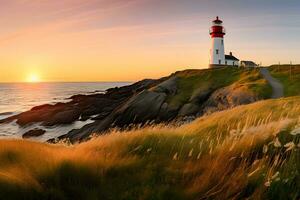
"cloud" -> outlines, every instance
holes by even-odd
[[[134,5],[135,3],[143,1],[141,0],[88,0],[90,1],[82,0],[62,0],[58,1],[46,0],[10,0],[12,1],[2,4],[3,13],[0,9],[0,24],[1,20],[5,25],[7,19],[9,19],[9,23],[0,31],[0,44],[14,41],[14,40],[30,36],[34,36],[56,34],[69,31],[74,32],[86,31],[90,29],[98,29],[102,28],[106,29],[113,26],[110,21],[116,20],[117,12],[122,12],[122,10]]]

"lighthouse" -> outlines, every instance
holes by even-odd
[[[209,32],[212,39],[212,46],[210,50],[210,67],[212,68],[225,66],[226,64],[225,55],[224,40],[225,30],[223,26],[223,21],[219,19],[218,15],[214,21],[212,21],[212,27],[211,27]]]

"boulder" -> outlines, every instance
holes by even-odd
[[[195,115],[200,111],[201,107],[199,104],[191,103],[187,103],[189,104],[185,104],[180,110],[178,114],[178,118],[179,117],[194,116]]]
[[[24,133],[22,137],[24,138],[37,137],[42,135],[46,133],[46,131],[42,129],[34,129],[29,131],[25,133]]]
[[[205,102],[215,90],[214,88],[203,88],[199,87],[201,88],[196,89],[194,93],[192,95],[189,101],[189,102],[198,103],[196,104],[201,104]]]
[[[133,97],[114,113],[115,117],[114,123],[121,126],[128,125],[132,123],[144,123],[148,121],[155,120],[157,117],[161,107],[165,100],[167,96],[165,93],[153,92],[154,91],[144,90],[144,91]]]
[[[160,93],[164,93],[168,95],[175,95],[177,91],[177,85],[178,77],[174,76],[161,83],[153,88],[151,88],[151,92],[152,91]]]
[[[55,114],[50,118],[46,120],[41,124],[44,126],[53,126],[57,124],[70,124],[75,121],[79,119],[80,115],[81,114],[79,110],[75,109],[69,109],[71,110],[66,110],[59,112]]]
[[[260,99],[257,95],[256,95],[251,91],[250,91],[248,87],[243,85],[232,85],[227,87],[226,87],[216,90],[203,105],[203,113],[206,114],[227,109],[232,108],[236,106],[253,103],[254,102]]]
[[[171,105],[167,102],[164,102],[162,105],[158,114],[158,120],[161,121],[170,121],[177,117],[178,112],[180,108],[180,106],[179,105],[175,106],[176,105]]]

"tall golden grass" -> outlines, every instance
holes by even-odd
[[[237,107],[229,110],[202,117],[191,123],[178,127],[163,125],[123,132],[115,130],[106,135],[95,137],[84,143],[73,145],[54,145],[18,140],[0,140],[0,195],[1,199],[17,199],[21,198],[32,199],[46,198],[51,199],[248,199],[299,199],[300,195],[299,171],[300,161],[299,149],[300,97],[294,97],[285,99],[263,101],[254,104]]]

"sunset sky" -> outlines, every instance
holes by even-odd
[[[19,82],[34,78],[43,81],[134,81],[145,78],[156,78],[167,75],[175,71],[190,68],[206,68],[209,61],[210,40],[208,30],[212,19],[218,14],[224,21],[227,32],[225,39],[225,52],[233,51],[235,55],[241,59],[252,60],[267,65],[280,62],[285,63],[300,63],[300,0],[151,0],[0,0],[0,82]]]

